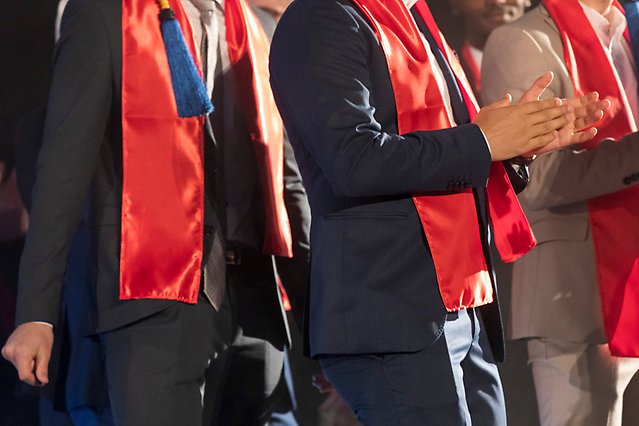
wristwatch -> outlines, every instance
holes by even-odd
[[[536,154],[531,156],[519,156],[512,158],[509,160],[512,164],[520,166],[527,166],[536,158]]]

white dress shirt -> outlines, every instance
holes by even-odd
[[[480,69],[483,58],[483,51],[468,43],[468,49],[470,53],[472,59],[477,66],[477,69]]]
[[[208,93],[212,93],[216,73],[221,72],[218,62],[221,58],[220,52],[226,52],[226,46],[222,46],[226,38],[218,36],[225,31],[224,10],[224,5],[222,0],[182,0],[183,7],[189,19],[195,40],[200,51],[203,70],[206,74],[205,77]],[[202,45],[206,34],[206,46]]]
[[[55,19],[54,28],[54,40],[56,43],[59,39],[60,37],[60,29],[62,16],[67,4],[69,0],[60,0],[57,7],[57,14]]]
[[[436,82],[439,89],[443,96],[444,103],[447,114],[450,121],[453,126],[458,125],[455,121],[450,100],[450,96],[444,75],[440,67],[428,42],[420,31],[419,33],[423,43],[425,46]],[[404,3],[409,10],[417,3],[417,0],[404,0]],[[411,19],[414,19],[411,14]]]
[[[443,73],[428,42],[420,30],[420,37],[426,49],[437,86],[442,94],[447,115],[453,127],[459,125],[455,121],[448,87]],[[409,10],[418,0],[404,0],[404,3]],[[491,151],[490,144],[482,130],[480,130],[490,153]],[[411,14],[411,19],[414,19]]]
[[[619,77],[625,91],[635,122],[639,123],[639,98],[636,74],[636,69],[631,49],[623,36],[627,23],[625,17],[617,8],[613,6],[609,14],[605,17],[594,9],[580,2],[588,19],[601,42],[607,55],[609,55]]]

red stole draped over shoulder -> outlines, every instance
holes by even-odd
[[[197,303],[202,263],[204,182],[203,143],[203,117],[179,118],[173,92],[168,63],[158,20],[159,5],[153,0],[122,0],[122,135],[123,176],[121,249],[120,254],[120,299],[155,298]],[[226,0],[227,39],[244,40],[240,45],[229,42],[229,54],[234,68],[253,83],[237,90],[249,101],[243,104],[247,123],[258,154],[267,215],[264,253],[288,256],[292,254],[290,230],[283,200],[283,127],[279,116],[272,116],[274,102],[267,85],[268,74],[264,75],[268,52],[265,36],[242,0]],[[183,31],[187,45],[198,67],[201,63],[191,27],[180,0],[170,0],[171,6]]]
[[[605,327],[611,353],[618,356],[639,356],[639,186],[634,186],[627,189],[593,199],[588,202],[595,252],[597,272]],[[599,142],[607,138],[617,139],[638,129],[621,82],[610,57],[604,48],[578,0],[544,0],[543,4],[550,14],[559,30],[563,45],[565,63],[573,82],[575,95],[582,95],[591,91],[598,91],[601,98],[610,100],[611,106],[598,126],[599,132],[594,140],[586,144],[586,148],[596,148]],[[624,12],[621,6],[616,0],[613,6]]]
[[[264,253],[288,257],[292,257],[292,239],[289,221],[283,197],[284,187],[283,177],[284,127],[272,94],[269,79],[268,58],[269,42],[258,20],[244,0],[225,0],[225,9],[226,37],[229,55],[238,88],[237,93],[244,111],[249,133],[254,146],[262,183],[264,205],[267,220],[263,246]]]
[[[490,303],[493,299],[492,288],[482,246],[474,196],[471,190],[462,190],[413,197],[433,257],[441,295],[446,309],[452,311]],[[443,129],[453,127],[446,111],[443,96],[436,82],[426,49],[418,28],[402,0],[353,0],[370,22],[385,54],[395,98],[399,133]],[[491,221],[495,229],[496,244],[503,260],[513,261],[530,250],[536,242],[501,163],[493,163],[487,188]],[[445,55],[456,77],[466,103],[471,119],[476,116],[478,108],[460,64],[440,33],[425,2],[419,1],[415,6]]]

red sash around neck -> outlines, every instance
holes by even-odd
[[[597,271],[605,327],[611,353],[618,356],[639,356],[639,185],[627,189],[590,200],[588,204],[595,250]],[[606,138],[618,139],[627,134],[637,130],[622,84],[609,56],[605,50],[578,0],[544,0],[543,3],[559,30],[564,48],[564,60],[573,81],[575,96],[597,90],[602,98],[610,100],[612,105],[598,126],[599,132],[594,140],[586,146],[594,149],[600,141]],[[623,13],[621,5],[615,0],[614,5]],[[630,41],[626,31],[626,40]]]
[[[269,80],[268,55],[270,44],[257,18],[244,0],[225,0],[225,10],[226,38],[230,60],[235,76],[238,97],[243,108],[244,116],[255,151],[262,184],[262,193],[266,218],[266,226],[263,247],[263,253],[287,257],[292,257],[292,239],[288,215],[284,202],[283,160],[284,150],[284,127],[272,93]]]
[[[474,196],[471,190],[444,192],[429,196],[417,196],[413,197],[433,258],[441,295],[446,309],[452,311],[490,303],[493,299],[492,288],[482,246]],[[443,96],[433,76],[432,66],[418,28],[402,0],[353,0],[372,25],[386,57],[397,109],[398,131],[402,134],[413,131],[449,128],[453,126],[445,109]],[[501,163],[493,163],[488,184],[488,195],[491,219],[494,227],[497,246],[503,259],[507,261],[513,261],[530,250],[536,243]],[[435,38],[456,76],[471,118],[476,116],[478,108],[460,64],[440,33],[425,2],[419,1],[415,6]]]
[[[203,167],[203,117],[179,118],[158,18],[159,5],[153,0],[122,0],[122,134],[123,176],[121,249],[120,256],[120,299],[155,298],[197,303],[202,262],[204,182]],[[242,100],[251,138],[255,143],[267,213],[264,253],[292,256],[291,235],[283,199],[283,127],[274,107],[274,102],[268,86],[267,61],[268,43],[255,18],[242,0],[226,0],[225,17],[230,58],[234,71],[243,78],[238,79],[238,92]],[[200,69],[200,58],[191,27],[180,0],[170,0],[171,6],[184,33],[187,45]]]

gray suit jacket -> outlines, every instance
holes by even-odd
[[[628,185],[623,180],[639,171],[639,136],[632,134],[617,142],[603,141],[596,150],[580,151],[569,148],[540,156],[531,165],[531,182],[519,198],[530,221],[538,242],[538,246],[514,265],[511,314],[508,324],[508,335],[512,338],[541,337],[557,338],[580,342],[604,343],[606,339],[604,334],[595,266],[594,252],[587,203],[589,199],[623,189]],[[516,101],[536,79],[550,69],[556,77],[543,96],[569,98],[574,94],[572,83],[563,59],[563,48],[558,30],[547,11],[541,6],[529,12],[518,21],[495,30],[490,37],[485,48],[482,66],[482,83],[483,99],[486,104],[493,102],[509,91]]]

